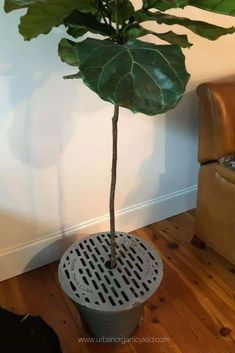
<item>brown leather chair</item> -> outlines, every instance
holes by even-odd
[[[221,164],[219,159],[228,155],[235,154],[235,80],[233,81],[215,82],[211,82],[200,85],[197,90],[200,102],[199,131],[199,149],[198,158],[201,165],[199,172],[197,205],[196,214],[195,235],[192,241],[193,245],[204,245],[204,241],[235,265],[235,170],[230,169]]]

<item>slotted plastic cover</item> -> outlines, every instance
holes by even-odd
[[[155,292],[161,281],[163,273],[163,267],[161,259],[156,251],[140,238],[126,233],[116,232],[117,256],[117,265],[115,269],[109,269],[106,264],[110,259],[110,233],[104,232],[91,235],[79,241],[69,248],[64,254],[59,265],[59,280],[62,287],[66,294],[74,301],[84,306],[94,309],[108,311],[116,311],[125,310],[131,308],[139,303],[143,303]]]

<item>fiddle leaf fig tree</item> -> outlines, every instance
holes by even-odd
[[[188,48],[192,45],[186,34],[180,35],[173,31],[157,32],[162,24],[171,26],[179,25],[206,39],[215,40],[221,36],[235,32],[235,27],[225,28],[198,20],[167,14],[167,10],[189,6],[196,7],[200,9],[225,15],[235,16],[235,0],[142,0],[142,8],[135,9],[134,2],[127,0],[5,0],[4,8],[7,13],[20,9],[26,9],[25,14],[20,18],[19,31],[25,40],[30,40],[42,34],[48,34],[55,27],[63,25],[70,37],[61,39],[58,48],[58,52],[62,61],[78,69],[64,78],[82,79],[84,83],[102,99],[114,104],[114,112],[112,120],[113,144],[112,169],[110,199],[111,269],[115,267],[116,263],[115,244],[115,217],[114,206],[116,179],[117,155],[117,128],[119,113],[119,106],[124,107],[134,112],[139,112],[149,115],[161,114],[175,107],[180,100],[185,90],[189,77],[185,67],[185,59],[181,48]],[[156,30],[149,30],[144,27],[146,21],[151,21],[156,24]],[[138,39],[148,34],[153,35],[154,42],[147,42]],[[89,33],[98,34],[98,38],[89,37]],[[156,44],[158,38],[167,43],[163,44]]]

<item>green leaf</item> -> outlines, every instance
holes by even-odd
[[[233,0],[189,0],[189,5],[193,6],[212,12],[233,16],[235,16],[235,1]]]
[[[179,35],[172,31],[167,31],[169,32],[161,33],[154,33],[156,36],[165,41],[171,44],[177,45],[184,48],[190,48],[192,45],[193,44],[189,42],[187,35]]]
[[[63,20],[75,9],[84,12],[93,12],[97,11],[95,4],[95,0],[42,0],[44,1],[37,2],[32,5],[29,5],[27,12],[24,16],[21,17],[21,21],[19,27],[19,32],[23,35],[25,40],[29,40],[41,34],[46,34],[50,32],[53,27],[56,27],[63,23]]]
[[[184,92],[189,76],[185,68],[184,56],[181,50],[178,46],[168,45],[156,45],[136,40],[130,41],[123,45],[114,44],[110,39],[102,40],[88,38],[81,42],[72,45],[72,59],[70,50],[66,59],[65,52],[61,53],[65,62],[75,62],[76,58],[84,82],[90,89],[94,91],[103,99],[110,102],[127,108],[135,112],[141,112],[150,115],[160,114],[169,110],[175,106],[181,98]],[[65,46],[65,39],[63,39],[63,46]]]
[[[158,12],[152,12],[140,10],[136,12],[135,18],[139,22],[151,21],[156,21],[160,24],[175,25],[179,25],[183,26],[187,28],[198,35],[199,35],[210,40],[214,40],[218,39],[221,35],[231,34],[235,32],[235,27],[225,28],[221,27],[208,23],[200,21],[192,20],[188,18],[181,17],[165,14]]]
[[[72,66],[79,66],[79,60],[77,52],[76,43],[70,40],[63,38],[59,43],[58,49],[58,53],[62,61]]]
[[[201,36],[210,40],[215,40],[219,38],[219,37],[227,34],[231,34],[235,32],[235,27],[225,28],[221,27],[208,23],[200,21],[192,20],[188,18],[180,17],[159,13],[156,19],[159,24],[163,23],[169,25],[180,25],[185,27],[189,29],[193,32],[200,36]]]
[[[76,26],[78,27],[69,27],[68,25],[67,33],[72,36],[72,37],[76,39],[86,34],[88,30],[86,28],[80,27]]]
[[[18,5],[14,2],[11,0],[5,0],[4,5],[4,10],[7,14],[8,13],[15,10],[21,9],[27,7],[26,5]]]
[[[80,12],[87,13],[95,14],[97,11],[97,9],[96,0],[76,0],[77,6],[76,4],[76,9],[80,11]]]
[[[118,6],[117,11],[118,9],[117,16],[118,22],[119,24],[123,24],[133,16],[135,12],[135,10],[131,1],[127,0],[119,0],[117,3]],[[116,22],[116,14],[115,16],[116,10],[116,1],[112,0],[108,5],[108,11],[110,11],[111,15],[112,22]]]
[[[146,35],[151,34],[171,44],[181,46],[179,47],[188,48],[192,46],[192,45],[188,40],[187,35],[179,35],[172,31],[170,31],[163,33],[159,33],[149,30],[146,29],[139,25],[134,26],[128,29],[124,32],[124,36],[128,39],[135,39]]]
[[[189,0],[143,0],[143,9],[146,9],[155,8],[160,10],[163,11],[173,8],[182,8],[189,4]]]
[[[93,33],[100,34],[106,36],[110,36],[115,35],[115,31],[113,27],[104,23],[99,22],[94,15],[90,14],[82,13],[76,10],[72,12],[70,16],[68,16],[64,21],[66,26],[77,28],[76,27],[80,28],[84,28]]]

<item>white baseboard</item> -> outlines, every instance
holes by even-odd
[[[9,249],[0,253],[0,281],[7,279],[55,261],[59,259],[67,247],[77,239],[89,234],[102,231],[109,229],[109,219],[107,214],[103,216],[96,218],[45,236],[36,241],[26,243],[18,247]],[[196,193],[197,187],[193,186],[158,198],[134,205],[116,212],[116,218],[117,230],[128,232],[140,228],[144,226],[194,208],[196,203]]]

